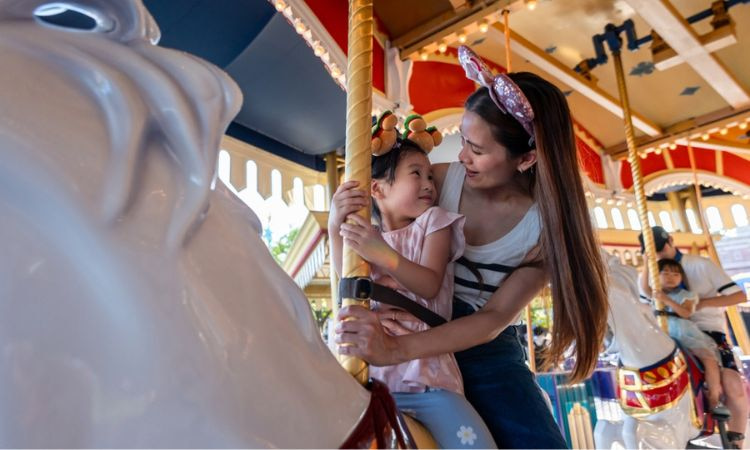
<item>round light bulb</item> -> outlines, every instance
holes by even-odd
[[[669,149],[671,150],[675,150],[677,147],[678,146],[674,143],[672,143],[669,145]]]
[[[720,130],[720,134],[722,135],[726,135],[728,133],[728,129],[727,128],[723,128]]]
[[[740,124],[739,125],[738,127],[742,130],[745,130],[747,127],[747,122],[744,122]]]
[[[489,23],[485,20],[479,24],[479,28],[480,32],[485,33],[488,31],[489,27]]]
[[[464,33],[460,33],[458,36],[458,41],[463,44],[464,43],[467,41],[467,35]]]
[[[438,51],[441,53],[445,53],[447,50],[447,45],[445,42],[441,42],[438,47]]]
[[[419,56],[422,61],[426,61],[427,60],[429,55],[428,54],[427,52],[423,50],[420,54]]]
[[[703,141],[707,141],[710,137],[708,133],[704,133],[701,137],[701,138]]]

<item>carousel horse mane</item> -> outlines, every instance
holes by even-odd
[[[58,2],[35,0],[0,0],[0,156],[0,364],[0,445],[6,447],[333,447],[342,444],[367,406],[369,395],[341,368],[321,340],[304,294],[274,261],[261,239],[258,217],[214,177],[221,136],[242,103],[237,85],[218,68],[186,53],[155,46],[159,28],[139,0],[81,0]],[[34,16],[43,6],[60,4],[89,14],[97,23],[92,30],[68,30],[44,24]]]

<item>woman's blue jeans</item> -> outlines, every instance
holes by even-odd
[[[518,337],[517,327],[510,326],[492,341],[455,354],[462,374],[466,397],[484,420],[499,448],[567,448],[567,444],[558,427],[535,379],[525,363],[525,354]],[[463,317],[475,312],[467,303],[455,300],[453,304],[453,318]]]

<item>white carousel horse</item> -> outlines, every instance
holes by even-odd
[[[608,322],[613,333],[616,347],[619,351],[621,367],[618,371],[618,383],[621,394],[620,402],[625,414],[623,424],[602,420],[597,423],[595,431],[595,441],[598,448],[681,448],[685,448],[689,441],[699,435],[700,429],[692,409],[693,397],[690,390],[685,355],[676,351],[675,343],[658,325],[649,307],[638,302],[637,276],[635,269],[622,265],[617,257],[601,253],[607,264],[609,276],[609,299],[610,311]]]
[[[221,184],[212,188],[221,133],[242,104],[238,88],[222,71],[190,55],[154,46],[160,31],[139,0],[0,0],[0,250],[0,447],[336,447],[343,443],[366,409],[371,395],[342,369],[321,340],[304,294],[274,261],[260,239],[258,218]],[[54,2],[95,17],[97,26],[91,31],[56,29],[33,18],[38,8]]]

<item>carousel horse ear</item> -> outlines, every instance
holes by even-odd
[[[386,153],[392,149],[396,143],[398,136],[398,132],[396,128],[398,120],[396,116],[390,111],[385,111],[378,119],[372,130],[371,152],[375,156],[380,156]]]
[[[426,123],[422,116],[414,114],[408,117],[405,122],[405,130],[402,136],[403,139],[407,139],[413,142],[424,151],[428,153],[436,146],[442,142],[442,134],[438,131],[436,127],[432,127],[428,128]]]

